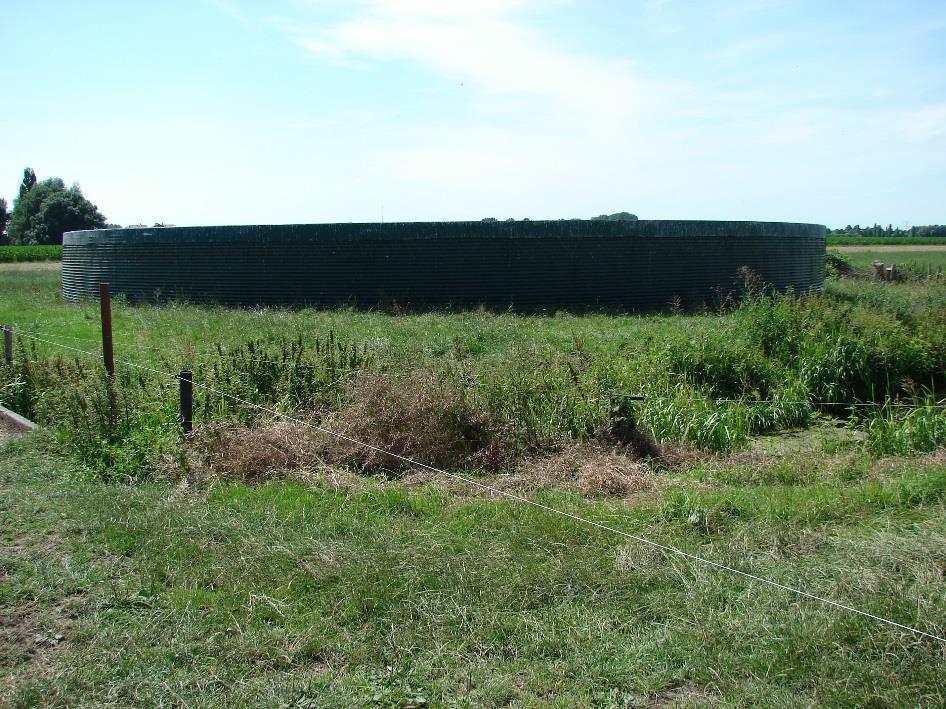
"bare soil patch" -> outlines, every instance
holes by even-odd
[[[25,434],[26,432],[10,423],[4,418],[0,417],[0,446],[7,441]]]

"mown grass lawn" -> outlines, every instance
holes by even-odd
[[[722,705],[939,706],[945,701],[943,644],[674,557],[533,508],[432,483],[415,486],[375,479],[337,488],[329,480],[248,485],[224,482],[190,488],[159,482],[128,486],[81,479],[48,433],[9,444],[0,451],[0,507],[2,511],[0,701],[13,706],[185,705],[190,706],[580,706]],[[538,494],[542,501],[943,636],[946,626],[943,577],[946,572],[946,467],[939,458],[873,463],[858,455],[702,463],[686,472],[655,473],[659,492],[633,500],[590,500],[555,491]]]

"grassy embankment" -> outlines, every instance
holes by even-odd
[[[97,363],[58,359],[42,343],[4,388],[5,400],[59,430],[6,448],[0,456],[3,513],[2,698],[22,704],[145,703],[397,706],[539,704],[625,706],[648,702],[759,704],[942,704],[944,653],[940,644],[657,552],[599,530],[421,476],[287,427],[217,397],[198,397],[198,439],[184,452],[174,429],[176,382],[138,373],[118,378],[119,419],[111,429]],[[812,405],[812,401],[928,400],[943,387],[946,289],[939,283],[881,284],[833,280],[822,298],[760,300],[718,313],[647,317],[381,314],[344,311],[242,311],[186,306],[115,308],[116,356],[173,371],[191,365],[195,379],[363,436],[548,503],[940,635],[945,633],[946,466],[941,456],[919,455],[946,440],[940,408],[884,409],[848,420],[861,433],[838,437],[824,417],[850,414],[845,407]],[[98,307],[60,303],[55,273],[0,272],[0,319],[94,350]],[[630,414],[666,447],[663,460],[642,461],[620,417]],[[769,441],[760,454],[752,436],[794,427],[809,432]],[[618,395],[640,391],[654,398],[630,411]]]

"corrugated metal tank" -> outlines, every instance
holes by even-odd
[[[715,302],[721,295],[739,291],[739,268],[746,267],[779,291],[791,288],[800,293],[823,287],[826,229],[822,225],[759,222],[686,221],[549,221],[335,224],[114,229],[65,233],[62,260],[62,295],[70,301],[97,297],[99,282],[109,282],[113,294],[126,296],[131,302],[175,299],[232,305],[399,306],[422,309],[481,307],[533,311],[564,309],[638,311],[659,310],[673,303],[690,308]]]

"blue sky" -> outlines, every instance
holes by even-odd
[[[113,223],[206,224],[378,221],[458,219],[588,217],[628,209],[644,218],[745,219],[900,225],[946,223],[946,1],[670,0],[583,1],[313,0],[167,0],[161,3],[13,0],[4,4],[0,56],[6,69],[0,113],[0,195],[12,202],[24,166],[77,183]]]

